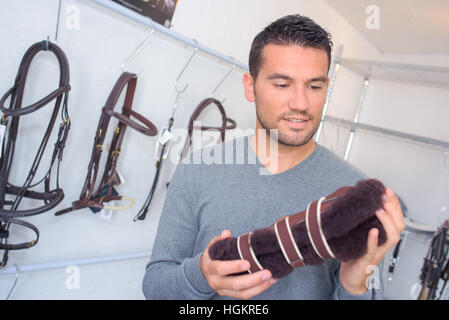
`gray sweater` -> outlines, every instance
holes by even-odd
[[[229,229],[234,237],[255,229],[269,226],[278,218],[304,210],[309,203],[320,197],[331,193],[341,186],[354,184],[366,176],[342,160],[325,147],[318,145],[312,154],[296,166],[279,174],[271,175],[258,160],[249,144],[249,140],[247,136],[196,151],[178,165],[167,192],[150,261],[147,266],[142,285],[144,295],[148,299],[229,299],[219,295],[211,289],[200,270],[199,262],[202,253],[212,238],[218,235],[225,229]],[[378,281],[377,289],[371,289],[362,295],[351,295],[339,283],[339,262],[335,260],[327,260],[320,266],[307,266],[297,269],[253,299],[382,299],[383,285],[382,280]]]

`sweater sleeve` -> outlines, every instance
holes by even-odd
[[[201,272],[199,263],[201,256],[201,252],[197,253],[193,252],[198,231],[198,226],[193,209],[195,198],[195,166],[180,163],[177,168],[168,188],[165,202],[162,210],[157,233],[152,251],[151,259],[147,265],[142,285],[144,296],[148,299],[164,300],[169,299],[209,299],[216,293],[210,287]]]

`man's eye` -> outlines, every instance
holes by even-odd
[[[288,84],[280,83],[275,83],[274,86],[280,88],[287,88],[288,86]]]
[[[322,87],[323,86],[311,85],[310,88],[314,90],[320,90]]]

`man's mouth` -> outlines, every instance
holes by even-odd
[[[289,118],[285,118],[284,120],[292,122],[297,122],[295,123],[302,122],[308,121],[308,119],[304,119],[290,118]]]
[[[289,127],[294,128],[302,128],[307,124],[309,120],[308,118],[290,117],[285,117],[287,118],[283,118],[283,119],[287,124]]]

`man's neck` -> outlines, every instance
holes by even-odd
[[[300,146],[291,146],[285,145],[274,140],[267,134],[265,130],[256,130],[256,134],[250,137],[250,146],[255,153],[260,162],[265,166],[267,170],[273,174],[278,174],[288,170],[296,166],[312,154],[316,147],[316,142],[312,139],[304,145]]]

